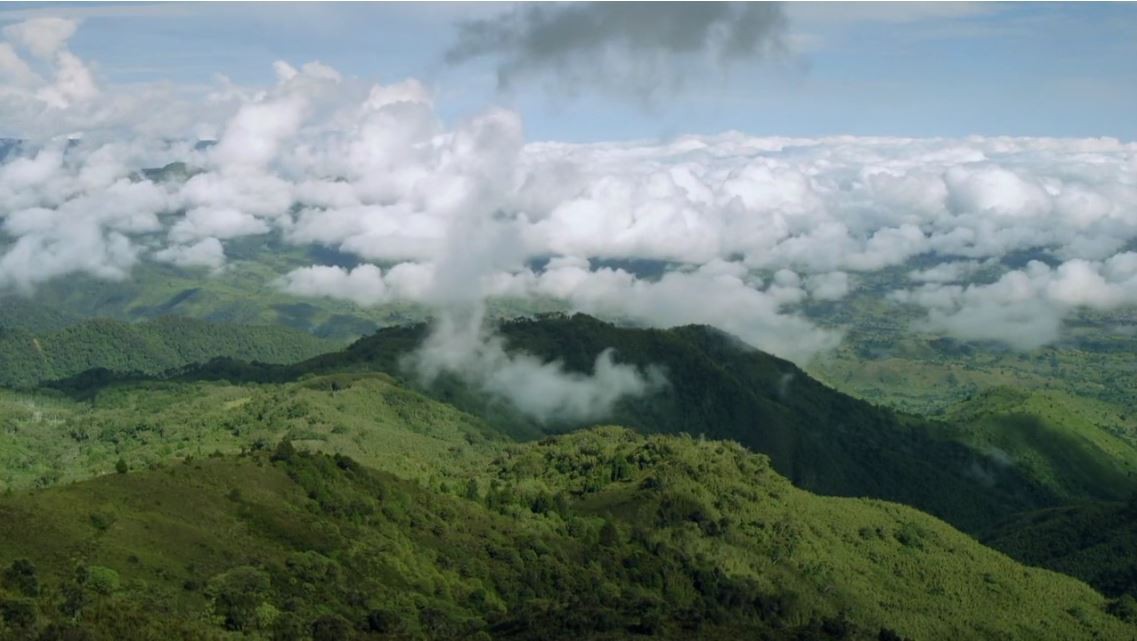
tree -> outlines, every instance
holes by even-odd
[[[632,468],[626,457],[621,455],[612,461],[610,479],[615,482],[629,480],[632,475]]]
[[[208,585],[207,592],[212,599],[213,610],[215,614],[222,618],[224,626],[231,630],[248,630],[258,626],[258,609],[268,595],[271,585],[270,576],[265,572],[252,566],[241,566],[211,578]]]
[[[615,525],[610,521],[606,520],[599,532],[599,544],[604,547],[613,547],[619,544],[619,532]]]
[[[12,627],[25,629],[34,627],[38,619],[37,611],[33,600],[28,598],[8,599],[0,600],[0,620]]]
[[[269,457],[272,462],[279,461],[289,462],[295,457],[296,451],[291,441],[287,440],[282,440],[275,449],[272,455]]]
[[[116,472],[120,474],[124,474],[129,471],[129,467],[125,459],[120,457],[116,463],[115,468]]]
[[[350,623],[340,616],[332,614],[320,617],[312,623],[312,637],[313,641],[348,641],[351,634],[351,627]]]

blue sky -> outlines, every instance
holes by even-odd
[[[114,84],[147,82],[210,83],[221,73],[240,83],[267,84],[273,80],[272,61],[282,59],[294,64],[318,60],[352,77],[389,82],[413,75],[435,90],[439,112],[448,119],[459,119],[497,104],[522,112],[529,138],[581,141],[653,137],[738,130],[757,135],[834,135],[964,136],[968,135],[1101,136],[1137,140],[1137,4],[1056,3],[1052,4],[787,4],[789,55],[780,60],[735,64],[727,75],[688,91],[677,92],[649,106],[587,91],[572,99],[546,93],[539,82],[518,85],[509,93],[498,92],[493,60],[478,60],[450,67],[441,56],[455,40],[457,20],[492,16],[510,8],[500,4],[180,4],[116,3],[48,4],[0,3],[0,26],[32,16],[55,15],[82,18],[83,24],[69,46],[94,65],[100,81]]]

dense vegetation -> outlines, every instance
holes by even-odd
[[[46,381],[70,377],[97,368],[118,372],[154,374],[223,356],[252,361],[275,363],[295,362],[334,349],[336,344],[299,331],[277,326],[244,326],[170,317],[164,317],[152,321],[134,324],[104,319],[90,320],[67,325],[50,332],[0,326],[0,386],[31,387]]]
[[[1137,634],[1105,599],[1072,578],[1023,567],[914,509],[872,501],[816,497],[795,488],[771,469],[766,459],[733,444],[672,437],[645,438],[624,430],[603,428],[521,446],[505,446],[463,481],[421,485],[363,466],[348,457],[306,454],[289,443],[237,457],[189,459],[51,489],[0,497],[0,566],[3,570],[0,639],[206,639],[231,637],[318,640],[380,638],[612,639],[645,636],[660,638],[874,639],[933,638],[1129,639]]]

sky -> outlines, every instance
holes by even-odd
[[[438,95],[439,114],[452,122],[496,104],[522,113],[529,138],[537,140],[588,141],[666,137],[681,133],[713,134],[733,129],[755,135],[961,136],[976,135],[1111,137],[1134,141],[1137,131],[1131,108],[1137,101],[1137,3],[921,3],[785,4],[780,53],[738,61],[699,75],[681,91],[664,91],[648,102],[609,92],[582,90],[568,97],[540,82],[519,82],[504,90],[497,81],[498,59],[488,56],[452,64],[445,61],[464,21],[492,18],[516,9],[507,4],[458,3],[390,4],[352,3],[227,4],[131,3],[0,3],[0,25],[43,15],[81,18],[82,24],[69,45],[106,84],[164,81],[208,85],[221,73],[238,83],[263,84],[273,80],[272,63],[280,59],[296,66],[316,60],[363,81],[391,82],[414,76]]]
[[[459,373],[541,416],[595,416],[624,394],[646,393],[664,383],[657,372],[636,370],[602,354],[590,378],[506,350],[485,319],[489,299],[557,299],[573,310],[650,326],[711,324],[762,350],[802,363],[839,347],[848,328],[823,325],[805,311],[814,303],[837,303],[862,290],[915,314],[914,331],[1030,351],[1061,341],[1069,321],[1085,313],[1137,309],[1136,4],[695,4],[381,5],[139,4],[0,5],[0,139],[0,172],[0,303],[77,274],[119,283],[156,264],[173,265],[203,282],[231,273],[230,243],[266,237],[297,247],[319,247],[354,256],[357,265],[290,265],[263,285],[299,299],[334,298],[366,307],[410,303],[428,307],[437,322],[416,363],[423,376]],[[887,292],[865,287],[881,270],[890,270]]]

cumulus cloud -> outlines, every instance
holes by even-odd
[[[362,306],[373,306],[388,300],[388,288],[383,278],[382,271],[374,265],[364,264],[349,270],[336,266],[314,266],[293,270],[282,279],[281,286],[283,290],[300,296],[337,298],[351,301]]]
[[[182,267],[205,267],[215,271],[221,269],[225,263],[224,249],[220,241],[216,238],[205,238],[195,243],[184,245],[171,245],[157,251],[153,255],[156,260],[173,264]]]
[[[40,81],[40,77],[31,68],[19,55],[11,44],[6,42],[0,42],[0,77],[7,83],[11,83],[17,86],[33,85]]]
[[[838,271],[811,275],[806,280],[806,287],[811,297],[821,301],[833,301],[843,299],[850,291],[850,284],[848,274]]]
[[[908,273],[909,279],[917,282],[930,283],[951,283],[963,281],[980,269],[983,264],[979,261],[968,261],[947,261],[922,270],[914,270]]]
[[[79,26],[76,20],[53,17],[42,17],[28,20],[4,27],[3,34],[6,38],[17,43],[39,58],[48,59],[63,49],[66,43],[74,34]]]
[[[1072,259],[1053,268],[1039,261],[1031,261],[1025,269],[1009,271],[993,282],[985,284],[953,285],[931,282],[919,288],[894,292],[892,296],[896,300],[921,306],[928,310],[927,327],[967,340],[995,340],[1026,351],[1059,339],[1062,320],[1080,308],[1108,310],[1127,305],[1137,305],[1137,253],[1125,252],[1100,262]]]
[[[173,89],[96,87],[97,92],[70,91],[53,107],[36,94],[59,83],[68,38],[21,33],[0,49],[0,74],[24,78],[0,91],[0,123],[25,125],[31,133],[0,158],[0,289],[31,291],[44,281],[78,273],[119,280],[148,260],[220,270],[228,241],[268,234],[297,246],[318,245],[354,255],[362,262],[353,269],[316,265],[282,274],[278,285],[294,295],[339,297],[366,306],[409,301],[472,318],[489,297],[553,298],[576,310],[647,325],[711,323],[769,352],[802,361],[837,344],[841,332],[821,328],[804,315],[810,301],[837,301],[858,292],[867,275],[883,270],[909,278],[891,300],[926,308],[925,328],[975,340],[998,340],[1026,348],[1057,339],[1070,314],[1133,304],[1133,246],[1137,233],[1137,145],[1110,139],[974,138],[961,139],[752,137],[738,132],[655,141],[578,144],[526,141],[520,116],[496,108],[448,126],[437,114],[432,90],[414,79],[368,85],[318,63],[275,65],[274,83],[250,88],[224,80],[203,95],[182,95]],[[502,364],[514,356],[474,351],[470,362]],[[1017,255],[1052,256],[1052,266],[1011,260]],[[489,330],[453,321],[467,339]],[[34,66],[20,57],[35,42]],[[591,16],[597,7],[569,7]],[[542,21],[569,9],[553,7]],[[710,12],[750,10],[712,6]]]
[[[548,86],[559,92],[572,92],[588,88],[646,101],[683,87],[710,71],[725,71],[732,63],[768,57],[783,52],[786,21],[782,8],[778,3],[679,2],[650,5],[626,2],[598,2],[516,6],[503,15],[460,23],[457,40],[445,56],[449,63],[456,64],[480,57],[496,58],[499,86],[504,89],[522,80],[550,76]]]

